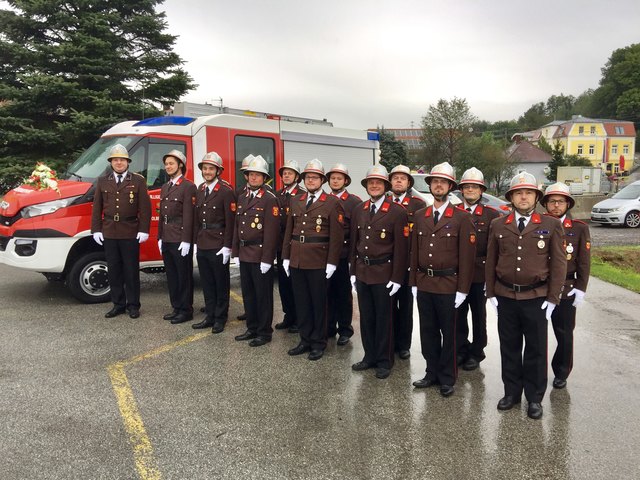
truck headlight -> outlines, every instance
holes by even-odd
[[[75,196],[62,199],[59,199],[29,206],[23,208],[21,213],[23,218],[30,218],[53,213],[59,209],[67,207],[81,196]]]

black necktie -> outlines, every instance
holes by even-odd
[[[307,210],[313,203],[315,197],[312,193],[310,196],[309,194],[309,198],[307,202],[306,206]]]
[[[206,192],[205,197],[208,197],[210,195],[211,191],[210,187],[208,185],[206,188]]]
[[[467,207],[466,210],[471,213],[472,210],[471,207]]]
[[[399,198],[396,197],[394,201],[396,202],[394,203],[399,203],[400,202]]]
[[[434,212],[434,224],[435,226],[438,222],[440,216],[440,212],[437,210],[435,211]]]
[[[117,184],[120,185],[122,181],[122,174],[118,174],[117,177]]]
[[[520,217],[518,221],[518,229],[521,233],[524,230],[525,226],[525,217]]]
[[[370,219],[374,217],[376,210],[376,208],[375,204],[371,203],[370,212]]]

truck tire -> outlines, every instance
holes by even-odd
[[[624,219],[625,226],[632,228],[636,228],[640,226],[640,212],[636,211],[630,211],[625,217],[625,221]]]
[[[107,263],[103,252],[94,252],[83,255],[74,263],[67,276],[67,286],[74,297],[84,303],[103,303],[110,300],[110,288],[107,273]]]

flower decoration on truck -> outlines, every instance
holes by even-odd
[[[52,169],[43,163],[38,161],[36,167],[28,178],[24,180],[25,185],[31,186],[37,190],[45,190],[50,189],[54,190],[60,194],[60,191],[58,187],[58,181],[55,170]]]

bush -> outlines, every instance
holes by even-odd
[[[36,165],[37,161],[30,159],[20,159],[13,157],[0,158],[0,195],[3,195],[10,190],[24,183],[24,179],[30,176]],[[67,160],[44,158],[41,161],[56,171],[59,179],[69,163]]]

